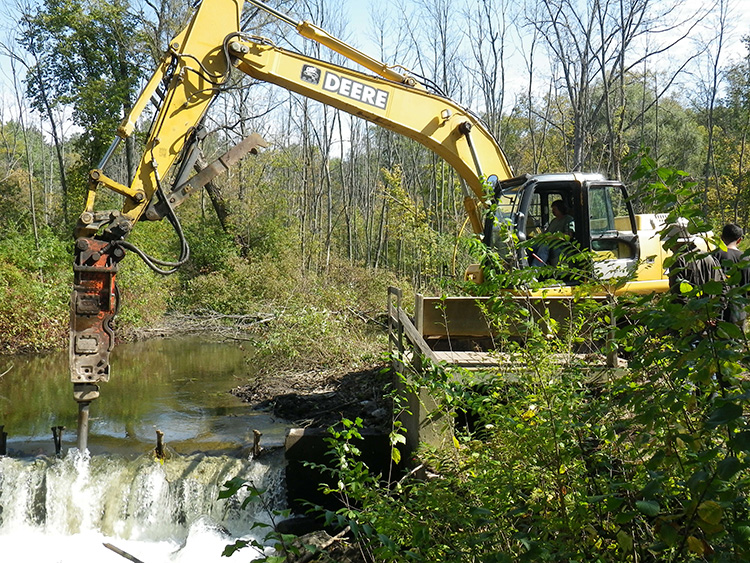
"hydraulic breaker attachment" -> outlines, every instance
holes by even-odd
[[[114,344],[114,334],[111,324],[117,312],[118,300],[115,278],[119,261],[124,257],[125,251],[114,243],[90,238],[78,238],[75,244],[74,275],[74,287],[71,300],[71,313],[69,355],[71,380],[74,385],[74,398],[79,403],[78,446],[81,451],[87,448],[88,428],[88,407],[99,395],[98,383],[109,381],[109,356]]]

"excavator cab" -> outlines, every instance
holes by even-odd
[[[487,218],[484,235],[485,243],[498,249],[504,257],[513,257],[514,266],[523,268],[541,264],[534,253],[534,240],[543,240],[543,235],[554,218],[552,209],[554,201],[562,201],[567,214],[573,218],[570,241],[565,251],[571,257],[571,252],[590,251],[593,258],[592,279],[606,279],[624,277],[634,273],[640,257],[640,252],[635,215],[622,183],[605,179],[601,175],[574,173],[568,174],[527,175],[495,183],[495,213]],[[509,253],[506,240],[500,235],[503,224],[511,229],[520,244],[515,252]],[[580,279],[562,277],[566,284],[575,285]],[[553,254],[546,265],[555,266],[559,258]]]

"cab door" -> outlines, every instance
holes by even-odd
[[[584,221],[584,227],[588,232],[583,234],[590,241],[588,245],[594,255],[594,272],[599,279],[630,276],[635,270],[640,256],[635,217],[624,187],[620,182],[585,182],[583,193],[587,201],[588,221]]]

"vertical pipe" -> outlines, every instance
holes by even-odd
[[[89,410],[90,402],[79,402],[78,425],[78,436],[77,445],[80,452],[82,453],[87,449],[89,418]]]

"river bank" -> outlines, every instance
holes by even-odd
[[[362,419],[364,427],[386,431],[391,424],[391,403],[388,395],[391,385],[391,375],[386,365],[373,364],[362,368],[346,368],[280,372],[273,376],[267,375],[251,383],[235,387],[231,392],[255,409],[272,412],[274,416],[291,421],[302,427],[326,428],[340,422],[343,417],[352,420],[358,417]]]

